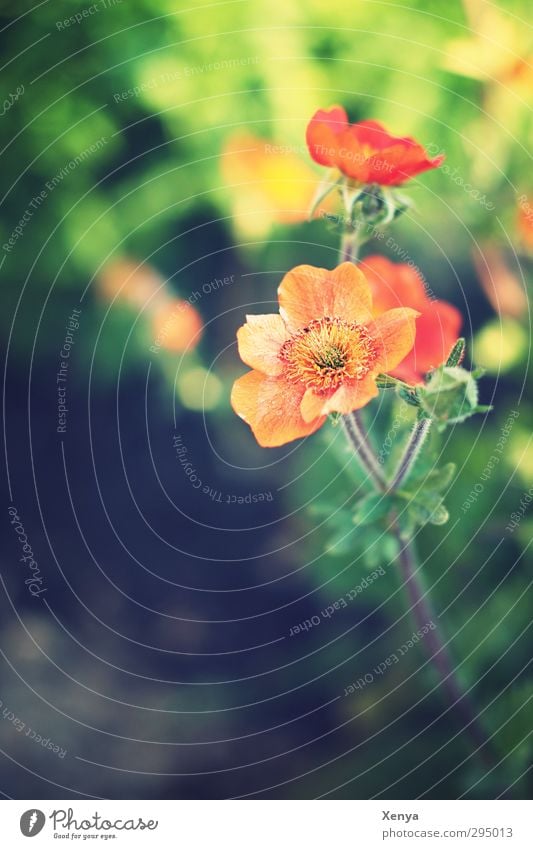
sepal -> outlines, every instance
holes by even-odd
[[[321,202],[334,190],[340,186],[341,178],[333,179],[336,173],[336,169],[330,169],[324,179],[319,183],[312,200],[308,216],[309,220],[312,220],[317,209]]]
[[[457,341],[452,348],[445,364],[448,367],[454,367],[460,365],[465,355],[466,343],[464,338],[460,337]]]
[[[477,413],[488,412],[490,408],[478,404],[478,388],[476,378],[474,374],[459,366],[449,366],[445,365],[434,370],[425,385],[418,388],[418,396],[422,410],[426,415],[436,421],[441,431],[446,425],[460,423]]]

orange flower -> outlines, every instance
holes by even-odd
[[[495,312],[501,315],[505,315],[517,318],[525,314],[528,309],[528,298],[522,282],[512,269],[504,251],[498,246],[488,241],[481,243],[473,249],[472,255],[477,274],[483,290]]]
[[[444,301],[429,299],[421,277],[414,268],[406,264],[396,264],[381,256],[370,256],[360,263],[370,284],[373,295],[375,312],[378,314],[396,307],[411,307],[419,312],[416,328],[416,338],[414,346],[401,361],[397,363],[390,373],[394,376],[411,384],[422,383],[425,374],[445,361],[459,335],[462,323],[461,313],[452,305]]]
[[[110,261],[103,267],[98,276],[97,283],[99,293],[105,300],[112,301],[116,298],[134,307],[142,308],[154,297],[156,293],[163,290],[165,282],[158,272],[148,264],[129,258],[118,258]]]
[[[438,167],[443,162],[444,156],[430,159],[421,145],[410,137],[395,137],[389,134],[379,122],[369,120],[354,124],[349,124],[346,112],[342,107],[336,106],[328,110],[318,110],[307,127],[306,138],[311,157],[319,164],[337,168],[348,177],[362,184],[375,183],[385,186],[396,186],[426,170]]]
[[[347,261],[331,271],[307,265],[298,266],[286,274],[278,290],[280,313],[272,315],[250,315],[237,334],[239,353],[243,361],[253,369],[234,383],[231,399],[233,409],[251,428],[259,444],[265,447],[275,447],[312,433],[323,424],[328,414],[335,412],[345,414],[362,407],[379,394],[375,379],[379,373],[389,372],[402,361],[414,343],[416,310],[400,307],[374,315],[370,285],[361,270]]]
[[[518,221],[518,226],[522,240],[526,248],[533,249],[533,198],[523,195],[519,198]]]
[[[152,330],[154,338],[154,346],[157,350],[162,349],[172,352],[181,352],[193,350],[200,340],[202,334],[203,322],[197,310],[187,301],[176,298],[168,298],[155,307],[152,323]]]

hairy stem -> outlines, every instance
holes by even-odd
[[[374,485],[377,490],[385,490],[386,486],[386,481],[384,473],[369,443],[365,429],[358,410],[343,416],[343,425],[347,438],[359,459],[361,464],[371,479]]]
[[[424,639],[431,662],[440,679],[441,685],[451,706],[455,708],[464,721],[464,729],[469,735],[480,757],[487,766],[493,767],[497,762],[492,753],[490,741],[468,696],[458,681],[454,665],[440,631],[427,590],[425,590],[420,570],[417,566],[413,542],[403,537],[397,529],[396,535],[400,545],[399,563],[405,587],[411,606],[411,613],[417,629],[431,623],[437,626],[428,632]]]
[[[429,431],[431,424],[431,419],[427,418],[417,419],[414,425],[408,442],[390,484],[390,489],[399,489],[403,483],[407,480],[410,474]]]
[[[417,566],[416,554],[412,540],[403,535],[395,517],[392,529],[400,545],[399,562],[401,572],[410,603],[410,608],[417,630],[431,623],[436,626],[426,634],[425,640],[432,666],[441,681],[442,690],[450,704],[462,718],[464,727],[485,767],[492,768],[497,764],[497,758],[493,755],[490,742],[474,708],[457,677],[454,666],[433,611],[428,592],[424,587],[420,570]],[[378,490],[383,490],[386,485],[382,470],[370,444],[369,439],[358,413],[353,413],[343,417],[344,427],[349,441]],[[388,490],[392,490],[407,477],[429,428],[430,420],[419,420],[416,424],[406,450],[393,481]]]
[[[340,253],[340,262],[351,262],[356,263],[358,259],[359,244],[357,238],[357,232],[345,232],[342,237]]]

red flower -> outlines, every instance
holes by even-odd
[[[338,105],[328,110],[318,110],[307,127],[306,138],[311,157],[319,164],[337,168],[348,177],[362,184],[375,183],[386,186],[396,186],[424,171],[440,166],[445,157],[429,158],[423,147],[410,137],[394,137],[377,121],[368,120],[355,124],[349,124],[345,110]]]
[[[426,373],[444,363],[451,349],[459,337],[462,324],[462,316],[458,309],[445,301],[435,300],[429,298],[422,279],[415,269],[406,264],[396,264],[384,257],[378,255],[365,258],[360,264],[371,287],[375,314],[402,306],[414,308],[420,313],[416,325],[415,345],[402,361],[391,370],[390,374],[411,384],[421,383]]]

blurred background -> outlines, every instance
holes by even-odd
[[[532,138],[533,38],[527,1],[311,0],[305,4],[238,1],[188,4],[170,0],[14,3],[0,5],[3,72],[0,265],[4,303],[0,316],[4,369],[4,505],[0,634],[0,738],[3,796],[17,798],[418,798],[526,798],[532,790],[531,539],[533,531],[529,290],[532,278],[533,224]],[[314,110],[342,102],[353,121],[375,117],[397,135],[413,135],[446,164],[409,184],[415,208],[392,225],[387,243],[367,244],[364,250],[417,266],[433,292],[462,310],[470,360],[486,368],[481,400],[495,409],[435,438],[438,455],[459,465],[447,502],[451,521],[416,537],[424,572],[452,654],[499,752],[500,768],[484,776],[428,665],[423,646],[415,646],[383,675],[373,672],[413,634],[397,569],[384,548],[356,532],[343,541],[313,504],[346,505],[362,483],[337,429],[329,424],[312,438],[274,450],[263,450],[228,405],[231,383],[242,372],[234,337],[247,312],[274,312],[277,286],[285,271],[302,262],[333,268],[337,261],[338,233],[306,215],[321,172],[305,151],[305,127]],[[377,443],[385,437],[396,414],[390,402],[378,401],[364,411]],[[345,696],[345,688],[367,674],[373,682]],[[393,428],[392,462],[403,436]],[[354,600],[323,613],[350,592]]]

